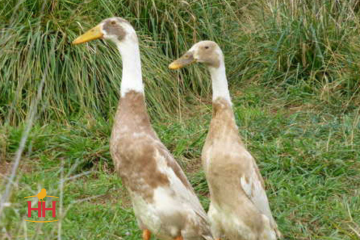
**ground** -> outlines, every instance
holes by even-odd
[[[321,100],[315,92],[305,97],[290,93],[293,89],[280,89],[268,88],[250,82],[231,88],[235,114],[240,133],[247,147],[255,157],[264,177],[273,214],[286,239],[329,239],[334,240],[359,239],[360,205],[359,191],[360,187],[359,134],[359,108],[349,108],[344,112],[340,106],[344,103],[334,103]],[[111,128],[108,120],[95,120],[90,118],[77,119],[66,125],[52,124],[34,125],[18,174],[18,182],[15,186],[11,199],[12,205],[6,208],[6,217],[2,224],[2,239],[22,239],[26,237],[33,239],[53,239],[60,233],[63,239],[140,239],[141,233],[137,226],[128,196],[113,168],[108,145]],[[175,116],[153,125],[162,140],[175,156],[185,171],[206,210],[208,206],[208,190],[201,167],[200,155],[211,117],[211,106],[208,99],[199,99],[199,104],[195,104],[179,116]],[[23,197],[35,194],[45,187],[50,195],[63,196],[61,221],[57,223],[33,223],[21,221],[26,217],[26,204]],[[12,158],[21,134],[21,128],[10,128],[6,134],[7,150],[1,161],[1,176],[8,176],[5,170]],[[63,187],[59,184],[63,178]]]

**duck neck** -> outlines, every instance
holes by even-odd
[[[127,131],[130,129],[137,129],[137,131],[145,131],[152,134],[150,120],[146,108],[144,96],[144,89],[142,79],[141,64],[139,48],[135,34],[133,34],[132,39],[124,40],[120,43],[116,42],[118,48],[122,57],[122,63],[123,67],[122,71],[121,90],[120,88],[121,98],[119,102],[114,122],[113,131],[113,136],[121,135],[122,131]]]
[[[144,88],[142,78],[141,63],[139,46],[136,38],[135,40],[137,41],[129,40],[121,42],[115,42],[122,57],[122,61],[123,67],[122,72],[121,93],[121,97],[125,97],[126,93],[133,91],[138,92],[144,94]]]
[[[237,128],[232,108],[232,104],[228,87],[228,84],[226,76],[225,66],[223,61],[221,61],[220,66],[216,68],[214,67],[209,67],[210,72],[212,81],[213,99],[212,101],[213,113],[209,131],[208,136],[211,140],[211,136],[220,136],[227,137],[231,133],[237,133]]]
[[[231,101],[226,74],[225,65],[223,61],[221,61],[219,67],[209,67],[212,83],[213,98],[213,102],[214,102],[219,98],[221,98],[225,100],[231,105]]]

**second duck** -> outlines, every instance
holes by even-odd
[[[205,173],[209,185],[211,202],[208,214],[211,224],[213,235],[216,239],[245,240],[274,240],[281,236],[271,212],[264,186],[264,182],[254,159],[245,147],[238,132],[238,128],[235,121],[226,75],[224,57],[220,48],[215,42],[209,41],[202,41],[190,47],[192,48],[180,58],[170,64],[169,69],[178,69],[195,62],[204,63],[208,68],[210,72],[212,82],[213,98],[213,114],[210,127],[202,153],[202,160]]]

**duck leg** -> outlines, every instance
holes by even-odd
[[[173,240],[183,240],[183,238],[180,234],[180,236],[177,237]]]
[[[150,240],[151,236],[151,232],[147,229],[145,229],[144,231],[143,229],[143,233],[142,236],[143,240]]]

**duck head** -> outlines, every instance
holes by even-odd
[[[183,56],[176,60],[172,62],[169,66],[169,68],[174,70],[179,69],[196,62],[203,63],[209,67],[219,68],[221,63],[223,63],[224,59],[223,54],[219,46],[215,42],[211,41],[200,41],[192,46]]]
[[[118,17],[111,17],[113,18],[108,18],[103,21],[93,28],[89,30],[77,38],[71,43],[75,45],[91,41],[97,39],[103,39],[110,40],[118,44],[129,41],[134,41],[137,43],[136,33],[134,29],[128,21],[122,18]]]

